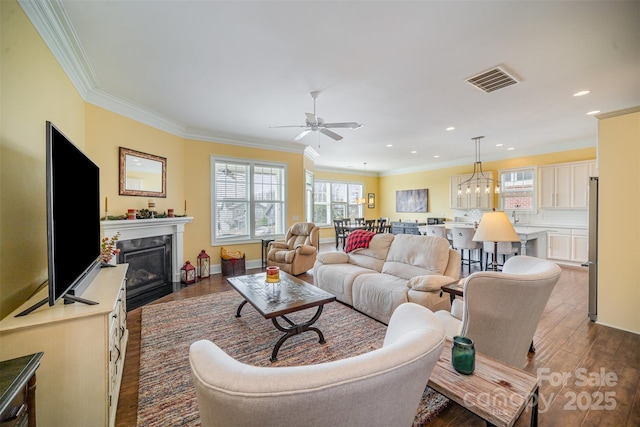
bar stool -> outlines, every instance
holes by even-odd
[[[511,243],[513,242],[498,242],[498,256],[502,255],[502,264],[498,263],[499,270],[502,266],[506,262],[507,258],[513,255],[518,255],[518,246]],[[494,256],[494,242],[485,241],[483,242],[484,260],[484,269],[489,272],[490,268],[488,266],[489,253],[491,255],[491,261],[493,264]]]
[[[483,247],[482,242],[474,242],[473,237],[476,229],[468,227],[452,227],[453,247],[455,249],[460,250],[461,256],[461,268],[464,272],[464,265],[468,265],[469,275],[471,272],[471,265],[477,263],[482,271],[482,251]],[[480,251],[477,260],[472,259],[472,251]],[[465,260],[464,253],[466,249],[468,256]]]
[[[447,238],[446,234],[446,230],[444,226],[442,225],[427,225],[426,228],[426,235],[431,236],[435,236],[442,237],[446,239]]]

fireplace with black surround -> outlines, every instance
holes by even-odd
[[[157,236],[118,241],[117,246],[120,250],[117,263],[129,263],[126,279],[127,311],[132,310],[173,292],[176,285],[172,281],[172,235],[167,235]]]

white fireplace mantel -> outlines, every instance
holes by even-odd
[[[157,236],[172,235],[172,279],[175,283],[180,281],[180,271],[183,261],[183,236],[185,224],[193,222],[193,217],[175,217],[173,218],[139,219],[133,220],[117,220],[101,221],[102,236],[110,238],[120,232],[119,240],[129,240]],[[116,262],[114,258],[111,262]]]

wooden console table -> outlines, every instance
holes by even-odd
[[[35,397],[36,383],[36,377],[35,372],[40,364],[40,360],[43,355],[42,351],[37,353],[25,356],[0,362],[0,424],[3,425],[36,427],[36,401]]]
[[[441,355],[428,381],[428,386],[482,418],[490,425],[512,427],[532,399],[531,426],[537,426],[538,410],[538,380],[537,376],[504,363],[481,353],[476,352],[475,372],[471,375],[464,375],[456,372],[451,363],[451,341],[447,339]]]

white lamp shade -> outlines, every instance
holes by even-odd
[[[521,240],[513,227],[506,214],[502,211],[484,213],[472,240],[475,241],[506,242],[517,242]]]

